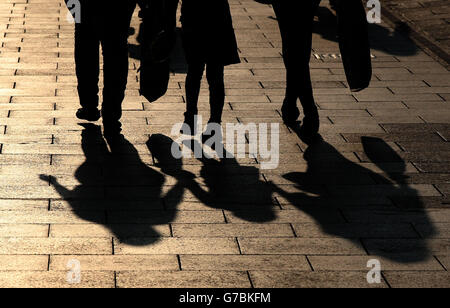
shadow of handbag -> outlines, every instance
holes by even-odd
[[[177,0],[165,1],[167,0],[147,0],[141,7],[141,11],[140,16],[142,17],[141,34],[141,66],[139,70],[140,74],[140,94],[146,98],[149,102],[154,102],[166,94],[170,78],[170,56],[174,47],[176,38],[175,33]]]

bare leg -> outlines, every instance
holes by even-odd
[[[224,66],[221,64],[207,64],[207,77],[209,85],[210,95],[210,110],[211,114],[209,122],[219,123],[220,124],[222,120],[222,116],[225,100],[224,70]]]

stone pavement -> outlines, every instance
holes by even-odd
[[[413,35],[422,46],[429,49],[440,58],[445,59],[444,62],[448,67],[450,64],[450,7],[448,1],[444,0],[383,0],[382,4],[385,14],[389,14],[397,23],[404,23],[418,35]]]
[[[128,141],[118,161],[107,155],[98,127],[80,126],[73,114],[78,107],[73,57],[73,26],[66,22],[66,10],[61,0],[3,0],[0,7],[0,287],[357,287],[449,287],[450,246],[450,107],[450,73],[410,41],[383,24],[371,26],[374,72],[373,83],[369,89],[353,95],[347,88],[333,28],[334,16],[327,6],[321,7],[314,35],[313,78],[321,117],[324,142],[308,148],[294,133],[281,124],[280,109],[284,91],[284,70],[280,53],[280,38],[271,8],[249,0],[230,0],[243,63],[226,69],[227,90],[226,123],[280,123],[280,166],[273,170],[260,170],[261,158],[241,158],[218,165],[193,159],[173,160],[167,150],[172,124],[181,121],[184,108],[184,74],[182,65],[176,65],[167,96],[151,105],[138,95],[137,70],[140,62],[132,58],[124,116],[124,134]],[[370,259],[380,260],[383,272],[381,284],[368,285],[366,278]],[[66,277],[70,260],[77,260],[81,266],[81,284],[68,284]],[[208,93],[205,85],[202,91],[201,112],[206,118]],[[137,15],[132,26],[138,30]]]

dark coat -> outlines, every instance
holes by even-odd
[[[181,15],[183,43],[188,63],[217,63],[225,65],[236,64],[240,62],[236,38],[233,26],[228,0],[183,0],[181,11]]]

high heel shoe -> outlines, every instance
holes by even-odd
[[[195,136],[197,133],[197,124],[196,120],[197,116],[196,114],[192,114],[186,113],[184,114],[185,118],[183,125],[180,131],[180,133],[186,135]]]
[[[311,142],[312,142],[317,139],[320,135],[319,136],[320,122],[319,115],[317,110],[315,110],[305,113],[305,117],[304,117],[302,126],[300,128],[300,133],[302,137],[305,141],[306,143]]]
[[[281,108],[283,122],[289,127],[295,126],[300,115],[300,113],[299,109],[295,106],[287,105],[283,105],[282,110]]]

